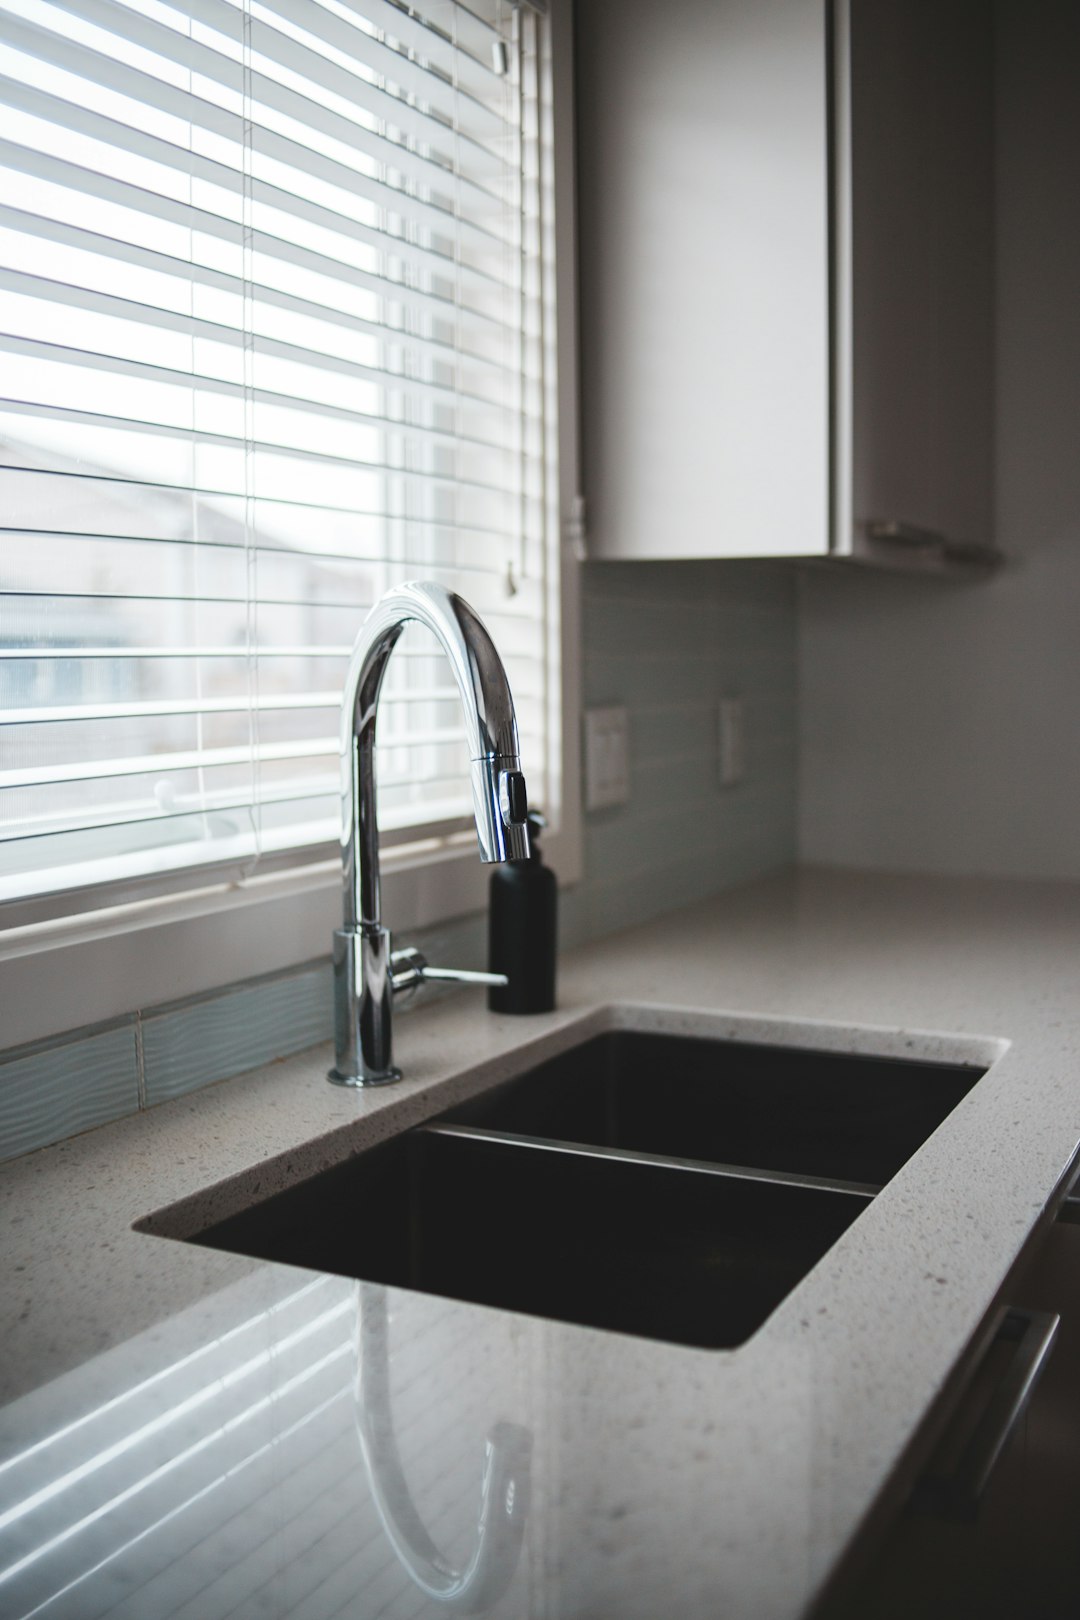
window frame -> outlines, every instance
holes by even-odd
[[[138,880],[68,890],[0,905],[0,1010],[4,1050],[328,956],[332,931],[341,924],[340,850],[327,844],[262,861],[254,877],[236,880],[234,862]],[[560,803],[543,851],[563,887],[580,880],[583,864],[580,777],[581,654],[580,649],[580,477],[572,31],[572,0],[549,0],[547,7],[552,93],[557,393],[558,522],[559,528]],[[395,935],[475,914],[486,906],[489,869],[478,860],[473,829],[425,851],[422,827],[411,843],[388,840],[382,851],[383,914]]]

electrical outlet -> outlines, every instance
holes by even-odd
[[[745,724],[743,699],[738,696],[722,698],[719,703],[718,729],[719,779],[722,786],[732,786],[740,782],[745,774]]]
[[[585,808],[595,810],[625,803],[629,797],[629,755],[628,712],[625,707],[608,707],[586,710],[584,716]]]

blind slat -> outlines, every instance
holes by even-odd
[[[35,767],[0,770],[0,790],[52,785],[71,782],[82,783],[118,777],[170,773],[226,765],[249,765],[256,755],[250,746],[209,749],[192,749],[166,754],[116,759],[106,759],[39,770]],[[298,743],[262,746],[258,751],[258,759],[271,762],[336,756],[338,745],[336,738],[327,737]]]
[[[382,392],[458,406],[478,405],[491,414],[498,402],[460,387],[451,381],[431,380],[362,364],[344,357],[259,333],[253,336],[239,328],[154,305],[20,270],[0,269],[0,287],[28,298],[51,301],[57,306],[77,309],[161,331],[165,330],[229,348],[298,362],[316,372],[327,371],[377,386]],[[445,433],[441,436],[499,449],[513,447],[502,441],[487,441],[474,435]],[[407,425],[372,412],[357,412],[357,417],[399,429]],[[421,435],[433,431],[418,424],[415,430]]]
[[[515,285],[454,248],[447,236],[419,243],[406,196],[395,211],[414,227],[408,234],[374,225],[262,179],[241,173],[191,151],[140,133],[54,98],[42,97],[50,122],[104,146],[99,165],[86,160],[82,171],[100,182],[109,180],[105,195],[119,197],[118,187],[147,190],[136,181],[115,179],[104,165],[117,152],[141,157],[140,173],[150,164],[174,171],[177,185],[200,181],[216,194],[220,207],[199,209],[204,221],[213,222],[213,234],[239,244],[243,213],[248,203],[261,210],[254,227],[273,242],[295,243],[303,227],[315,227],[327,247],[318,257],[324,265],[341,265],[352,274],[382,281],[385,289],[402,284],[403,278],[389,278],[381,266],[389,259],[417,274],[441,279],[449,286],[460,286],[471,295],[460,306],[482,318],[478,303],[487,288],[512,298]],[[34,94],[18,86],[11,97],[16,103],[35,100]],[[503,243],[494,242],[490,256],[511,259]],[[155,193],[164,204],[172,200],[167,191]],[[164,217],[178,217],[175,206]],[[89,161],[94,152],[87,148],[83,155]]]
[[[195,205],[183,203],[81,164],[29,148],[23,143],[5,138],[0,139],[0,163],[21,174],[70,189],[80,202],[88,196],[225,244],[236,255],[242,251],[242,224]],[[257,258],[290,266],[373,293],[401,306],[452,317],[464,314],[477,323],[512,337],[515,331],[503,314],[455,297],[453,266],[442,280],[446,285],[425,287],[374,272],[360,264],[326,252],[321,252],[262,228],[254,250]]]
[[[336,550],[275,543],[256,532],[255,541],[182,535],[145,536],[101,530],[12,527],[0,525],[0,534],[14,538],[80,543],[87,547],[108,542],[120,545],[199,548],[204,554],[217,550],[231,556],[243,552],[272,565],[291,561],[367,570],[390,565],[476,578],[477,584],[495,579],[504,593],[506,573],[504,548],[501,553],[484,534],[473,543],[488,548],[488,560],[462,561],[456,556],[435,561],[431,556],[399,546]],[[521,554],[539,567],[539,545],[529,540]],[[525,579],[524,588],[529,591],[533,580]]]
[[[422,513],[335,505],[326,500],[302,500],[296,491],[289,500],[261,494],[249,498],[253,524],[263,517],[267,530],[284,522],[303,526],[306,533],[315,522],[339,532],[344,519],[354,520],[357,537],[377,530],[380,538],[372,551],[311,548],[262,534],[258,543],[269,549],[382,560],[427,563],[429,550],[451,542],[467,547],[471,553],[491,552],[496,542],[506,545],[506,529],[447,520]],[[162,498],[170,500],[170,513],[175,513],[177,497],[194,499],[198,505],[226,513],[238,505],[241,498],[218,486],[179,485],[135,477],[119,478],[25,465],[18,457],[6,456],[0,437],[0,467],[23,479],[46,480],[57,490],[78,489],[80,502],[96,493],[113,492],[126,514],[133,500],[148,502]],[[66,531],[27,522],[16,525],[28,532],[74,532],[82,535],[123,536],[132,530],[113,527],[92,528],[84,506],[80,509],[79,527]],[[247,538],[235,533],[231,538],[216,532],[189,537],[198,544],[247,545]],[[145,541],[185,539],[184,534],[145,534],[132,536]],[[20,492],[9,477],[9,512],[16,513]],[[424,554],[408,552],[408,545],[424,545]]]
[[[339,741],[336,735],[287,743],[199,749],[42,768],[32,767],[0,771],[0,790],[51,785],[72,782],[84,783],[118,777],[167,774],[217,766],[284,762],[313,758],[338,759]],[[457,728],[442,728],[425,731],[413,730],[407,734],[382,739],[379,746],[388,749],[424,749],[445,744],[463,744],[465,735]]]
[[[158,593],[143,591],[124,592],[104,590],[94,591],[86,590],[58,591],[2,589],[0,598],[13,602],[45,598],[59,602],[99,603],[104,602],[128,603],[134,605],[157,602],[173,602],[188,606],[238,603],[246,601],[246,596],[239,594],[215,594],[208,592],[163,591]],[[318,596],[308,597],[296,594],[285,597],[266,593],[260,595],[260,602],[268,607],[285,606],[316,608],[326,605],[324,599]],[[374,598],[353,601],[346,597],[334,600],[335,608],[349,610],[361,621],[374,604]],[[485,608],[485,618],[505,620],[515,627],[526,623],[524,615],[510,612],[495,605]],[[452,568],[430,565],[428,572],[432,574],[456,572]]]
[[[452,64],[460,74],[465,70],[475,71],[477,83],[489,83],[494,74],[492,62],[492,42],[500,36],[492,27],[471,16],[462,5],[454,9],[452,40],[446,29],[446,10],[442,10],[439,23],[433,16],[425,16],[423,6],[410,6],[407,11],[388,0],[362,0],[361,5],[344,0],[344,9],[352,12],[415,52],[423,59]]]
[[[413,226],[444,233],[425,245],[397,231],[375,225],[235,167],[33,87],[0,76],[0,91],[7,106],[97,143],[109,150],[174,173],[186,181],[201,180],[221,197],[221,208],[212,211],[231,222],[239,216],[241,197],[288,217],[294,217],[415,266],[466,277],[478,277],[510,291],[513,287],[468,254],[473,238],[478,252],[507,257],[511,244],[476,222],[464,227],[452,211],[368,178],[360,172],[266,130],[262,133],[252,161],[259,164],[269,156],[298,171],[298,177],[320,180],[346,198],[345,186],[355,199],[364,199],[383,215],[392,213]],[[230,142],[235,146],[243,126],[235,119]],[[229,199],[237,200],[230,212]]]
[[[10,725],[54,723],[90,719],[127,719],[245,712],[250,708],[257,710],[338,710],[342,694],[336,689],[328,692],[239,694],[230,698],[205,697],[191,700],[169,700],[128,704],[110,704],[50,706],[28,709],[9,709],[4,712],[4,723]],[[393,705],[452,701],[458,698],[457,689],[452,687],[386,692],[380,702]],[[244,657],[242,649],[233,653],[234,657]]]
[[[42,645],[36,646],[4,647],[2,656],[6,660],[35,659],[110,660],[120,658],[159,660],[180,659],[235,659],[246,654],[235,647],[191,646],[145,648],[134,646],[128,648]],[[250,656],[259,660],[278,657],[311,659],[334,658],[347,658],[352,650],[348,645],[335,647],[303,646],[262,646],[251,649]]]
[[[455,136],[496,168],[500,157],[468,130],[441,124],[415,105],[294,41],[251,14],[252,8],[241,7],[202,5],[203,21],[212,18],[226,31],[220,37],[223,46],[229,43],[227,30],[232,26],[232,52],[228,55],[202,41],[127,10],[112,0],[66,0],[66,10],[113,35],[121,34],[154,55],[240,94],[243,85],[242,32],[246,32],[252,49],[263,61],[307,82],[332,96],[340,106],[361,106],[380,122],[395,125],[421,141],[438,135],[451,144]],[[179,8],[190,13],[191,5]]]
[[[22,231],[35,240],[52,241],[99,255],[107,264],[128,263],[157,273],[180,278],[195,286],[217,290],[324,324],[329,322],[345,330],[386,343],[387,327],[374,320],[263,283],[136,244],[0,203],[0,224]],[[395,332],[395,346],[404,362],[454,362],[457,366],[480,367],[497,373],[505,368],[503,361],[469,348],[466,340],[456,342],[403,329]],[[492,395],[475,395],[486,403],[496,403]]]
[[[164,814],[160,809],[136,808],[111,814],[74,816],[68,819],[57,817],[54,825],[39,825],[24,831],[15,826],[5,833],[10,841],[28,844],[34,840],[76,833],[137,826],[155,826],[164,829],[194,818],[248,808],[252,801],[249,793],[217,793],[209,790],[198,803]],[[338,775],[324,775],[319,777],[303,778],[295,785],[278,789],[261,789],[257,802],[259,807],[273,806],[306,805],[313,799],[323,800],[322,815],[336,815],[340,796],[340,785]],[[461,773],[400,773],[383,772],[379,784],[385,788],[419,786],[429,793],[436,788],[443,789],[437,815],[443,816],[451,799],[467,814],[469,798]]]
[[[463,492],[498,497],[513,493],[508,487],[450,474],[381,462],[363,461],[350,456],[288,443],[199,428],[198,436],[200,443],[250,453],[261,453],[300,462],[347,468],[359,474],[372,474],[453,488]],[[10,397],[0,397],[0,410],[35,416],[45,420],[119,428],[126,432],[150,435],[174,435],[178,430],[163,422],[156,422]],[[41,356],[41,346],[14,341],[9,351]],[[128,371],[117,362],[114,369],[125,375],[136,376],[138,371]],[[79,351],[70,351],[73,363],[77,363]],[[8,344],[8,340],[0,338],[0,351]],[[466,527],[477,527],[476,523],[465,519]],[[536,501],[539,497],[528,494],[524,499]]]
[[[176,390],[174,410],[178,412],[189,401],[193,382],[202,396],[213,396],[295,411],[372,430],[385,438],[479,450],[513,458],[523,454],[508,445],[498,445],[464,434],[356,410],[325,401],[249,385],[196,371],[187,371],[95,350],[83,350],[37,338],[27,338],[0,331],[0,353],[126,377],[145,383]],[[506,486],[473,478],[466,480],[477,487],[497,490]],[[361,464],[392,469],[394,464],[357,456]],[[166,421],[164,407],[158,425],[183,430],[184,423]]]
[[[42,303],[52,293],[55,306],[80,309],[133,325],[129,347],[146,340],[139,328],[146,327],[158,333],[166,330],[235,351],[235,365],[247,360],[257,366],[260,356],[281,358],[304,366],[317,380],[321,373],[332,373],[370,384],[380,396],[400,396],[405,410],[432,392],[441,403],[465,408],[478,403],[491,413],[493,404],[447,385],[436,385],[365,367],[350,361],[206,321],[19,272],[0,270],[0,287]],[[123,355],[83,349],[9,332],[0,336],[7,352],[111,371],[190,392],[193,382],[202,393],[213,393],[229,399],[245,398],[273,407],[294,409],[370,428],[390,436],[538,459],[535,452],[502,440],[390,415],[386,411],[351,409],[310,392],[311,382],[293,392],[251,385],[197,370],[184,370]],[[41,324],[47,324],[48,311],[43,310]],[[5,308],[0,302],[0,321],[4,320]],[[5,312],[10,323],[11,306]]]
[[[294,54],[287,48],[306,35],[350,59],[365,76],[370,73],[407,95],[410,101],[417,97],[445,121],[448,133],[482,132],[490,138],[498,134],[503,122],[499,109],[491,104],[501,90],[500,80],[491,69],[456,51],[439,50],[436,39],[414,37],[427,54],[427,65],[415,56],[393,48],[374,32],[359,28],[326,8],[290,0],[273,0],[272,10],[275,22],[256,20],[252,43],[257,52],[283,61],[294,72],[298,68]],[[227,0],[189,0],[193,13],[212,26],[228,8]],[[324,58],[314,50],[302,58],[305,72],[316,81]],[[387,25],[394,8],[374,5],[362,20]],[[447,64],[439,70],[438,57],[442,56]],[[312,64],[311,57],[317,55],[319,66]],[[407,29],[408,17],[401,18]]]
[[[500,212],[500,198],[454,164],[451,144],[446,155],[424,157],[326,108],[323,104],[258,74],[247,76],[252,97],[300,127],[326,134],[350,160],[346,167],[333,163],[330,171],[357,184],[357,194],[387,201],[407,199],[407,211],[426,215],[436,224],[451,210],[387,180],[355,168],[355,158],[361,153],[376,165],[428,187],[442,186],[452,195],[459,185],[471,186],[487,203],[481,211],[485,222],[456,214],[459,229],[505,241],[492,227]],[[237,112],[204,97],[197,96],[133,66],[116,61],[82,43],[57,36],[41,26],[8,15],[4,17],[5,44],[44,64],[143,106],[151,112],[168,113],[198,129],[236,143],[239,137]],[[264,124],[259,129],[259,150],[302,166],[320,156],[316,150]],[[34,102],[22,100],[16,103],[34,111]],[[8,87],[18,87],[19,81],[7,80]]]

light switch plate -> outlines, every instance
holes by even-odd
[[[585,808],[595,810],[625,803],[629,798],[629,745],[628,712],[624,706],[587,709],[584,714]]]

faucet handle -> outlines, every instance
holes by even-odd
[[[528,816],[527,789],[525,775],[519,770],[501,770],[499,774],[499,804],[504,825],[508,827],[526,825]]]
[[[395,995],[412,993],[425,981],[441,981],[504,987],[510,982],[505,974],[471,970],[431,967],[422,953],[416,947],[406,947],[391,954],[391,976],[392,988]]]

